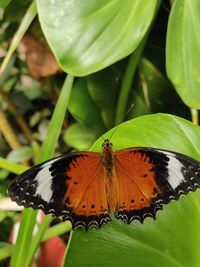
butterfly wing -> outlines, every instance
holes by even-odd
[[[64,155],[48,161],[32,168],[18,176],[16,178],[10,185],[8,189],[8,193],[11,199],[17,202],[18,205],[22,205],[26,207],[31,207],[35,209],[42,209],[46,214],[51,213],[56,216],[62,216],[63,220],[67,220],[71,221],[73,227],[80,225],[87,228],[93,225],[99,226],[103,223],[109,221],[108,209],[106,199],[105,184],[101,166],[99,153],[91,152],[79,152]]]
[[[155,217],[157,210],[162,209],[163,204],[167,204],[173,199],[178,199],[181,194],[186,194],[190,191],[194,191],[200,187],[200,163],[197,161],[189,157],[182,154],[153,148],[131,148],[116,152],[116,170],[118,182],[120,188],[119,195],[119,203],[115,213],[116,217],[129,223],[135,219],[142,221],[147,217]]]

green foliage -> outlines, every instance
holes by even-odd
[[[52,1],[38,0],[37,4],[41,25],[51,48],[54,52],[63,69],[67,72],[71,73],[77,76],[83,76],[106,67],[130,54],[135,50],[147,31],[154,17],[159,1],[155,0],[148,1],[144,0],[137,1],[129,0],[122,2],[121,0],[113,1],[92,1],[86,5],[84,1],[76,0],[71,2],[63,1]],[[67,25],[70,21],[70,27],[63,27],[63,25]]]
[[[200,63],[198,59],[198,55],[200,50],[200,42],[198,37],[200,32],[198,25],[200,24],[200,20],[199,13],[200,5],[199,1],[187,1],[177,0],[174,4],[170,15],[167,36],[167,69],[168,75],[170,79],[173,83],[178,93],[181,97],[184,102],[189,106],[193,108],[200,109],[200,92],[199,88],[200,84],[199,77],[199,73]]]
[[[34,164],[71,150],[84,150],[101,151],[102,138],[111,138],[115,149],[138,146],[156,147],[180,152],[200,160],[200,129],[189,121],[191,108],[193,122],[197,122],[200,99],[199,88],[199,61],[200,53],[198,40],[199,22],[199,2],[191,0],[174,0],[171,8],[169,1],[149,0],[103,1],[93,0],[89,2],[80,0],[64,1],[45,0],[29,1],[1,0],[0,5],[0,55],[8,54],[2,62],[0,80],[0,200],[6,198],[6,189],[14,174],[19,174],[28,168],[26,163]],[[105,266],[194,267],[199,266],[198,248],[200,244],[199,225],[199,209],[200,193],[197,191],[181,198],[177,201],[165,206],[163,212],[158,212],[156,221],[149,218],[141,225],[138,221],[128,225],[115,219],[100,230],[94,228],[86,232],[80,228],[71,233],[63,265],[67,267],[80,266]],[[70,231],[71,225],[65,222],[49,227],[52,218],[48,215],[39,226],[37,234],[33,236],[37,212],[27,208],[22,215],[20,228],[16,244],[11,246],[7,242],[13,223],[19,218],[14,212],[0,211],[0,260],[4,260],[12,255],[11,267],[28,267],[34,255],[42,241]],[[38,76],[34,74],[30,58],[25,57],[21,43],[24,33],[31,43],[25,46],[29,55],[33,53],[34,59],[39,58],[37,66]],[[44,75],[42,71],[53,69],[57,63],[51,60],[50,51],[52,51],[62,69],[57,68],[52,73]],[[9,125],[18,144],[9,139],[10,131],[2,128],[5,123]],[[75,80],[67,73],[71,73],[77,76]],[[165,49],[166,35],[168,44]]]

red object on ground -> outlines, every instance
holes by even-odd
[[[40,254],[38,262],[38,267],[61,267],[61,266],[63,259],[66,246],[65,245],[63,241],[60,237],[55,237],[53,238],[48,240],[43,243],[40,248]]]

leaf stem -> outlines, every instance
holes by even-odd
[[[71,231],[71,223],[66,221],[64,222],[62,222],[56,225],[51,227],[46,230],[43,236],[42,241],[45,241],[56,236],[61,235],[70,231]]]
[[[2,74],[8,64],[10,60],[12,55],[16,49],[20,42],[23,36],[29,27],[30,25],[37,13],[37,9],[35,1],[33,1],[29,7],[19,27],[12,40],[8,51],[6,57],[5,57],[0,69],[0,75]]]
[[[117,105],[115,123],[116,125],[120,124],[123,120],[125,115],[127,102],[131,89],[131,87],[140,58],[141,55],[145,44],[146,42],[146,36],[142,41],[138,47],[131,55],[128,62],[127,67],[124,74],[122,84],[121,86]]]
[[[198,110],[196,109],[191,108],[190,111],[191,111],[192,121],[195,125],[198,125],[199,121],[199,117]]]
[[[74,77],[68,74],[66,79],[65,80],[59,97],[49,126],[48,132],[42,147],[39,160],[40,162],[48,159],[53,156],[54,151],[59,134],[62,126],[65,115],[65,112],[67,108],[72,87],[73,83]]]
[[[13,251],[11,259],[10,267],[18,267],[25,266],[25,265],[28,255],[29,250],[28,249],[31,243],[32,238],[32,234],[35,224],[35,220],[37,213],[35,210],[27,209],[25,209],[22,213],[21,221],[16,243],[13,249]]]
[[[74,231],[72,229],[69,236],[68,245],[68,249],[65,250],[65,253],[63,259],[62,265],[60,266],[65,267],[68,265],[67,260],[67,255],[69,250],[69,246],[70,246]]]
[[[37,233],[35,235],[32,240],[29,248],[29,252],[27,256],[26,265],[25,263],[24,267],[28,267],[31,266],[32,259],[36,251],[39,246],[43,235],[46,229],[49,225],[52,220],[53,219],[51,215],[47,215],[39,226]]]
[[[1,157],[0,158],[0,168],[4,169],[18,175],[19,174],[27,170],[27,167],[26,167],[22,165],[11,162],[10,161],[5,159]]]

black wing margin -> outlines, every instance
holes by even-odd
[[[8,188],[8,196],[19,205],[22,205],[27,208],[31,207],[35,209],[42,209],[46,215],[50,213],[56,216],[60,216],[69,212],[71,212],[70,208],[68,209],[66,205],[62,201],[65,194],[67,190],[67,185],[66,181],[71,177],[66,177],[66,172],[69,165],[72,161],[81,156],[81,153],[71,153],[58,157],[35,166],[31,168],[15,178],[11,183]]]
[[[180,153],[165,150],[149,148],[150,149],[145,149],[145,153],[150,159],[153,165],[152,171],[155,173],[155,179],[161,191],[161,195],[156,199],[152,202],[157,205],[167,204],[172,200],[178,200],[180,196],[186,194],[191,191],[193,192],[200,188],[200,162],[190,157]]]

